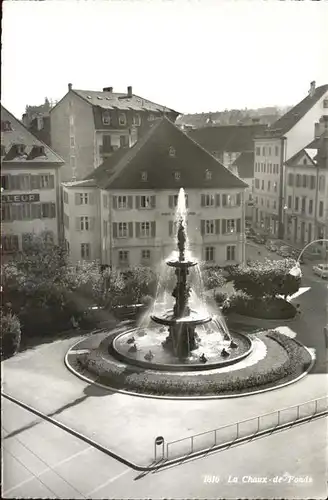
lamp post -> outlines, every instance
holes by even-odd
[[[323,242],[328,243],[328,239],[315,239],[317,240],[312,240],[311,242],[304,246],[304,247],[301,251],[297,259],[295,266],[294,266],[290,269],[288,274],[289,274],[296,277],[301,277],[302,275],[302,273],[300,265],[300,260],[304,252],[308,247],[314,243]]]

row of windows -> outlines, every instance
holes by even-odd
[[[271,199],[267,199],[266,202],[266,206],[267,208],[273,208],[271,209],[276,210],[277,208],[277,202],[276,200],[272,200],[272,207],[271,207],[270,200]],[[261,196],[260,198],[260,202],[261,206],[264,206],[265,203],[263,202],[265,201]],[[258,205],[259,203],[259,199],[257,196],[255,199],[255,204]]]
[[[288,186],[300,187],[305,188],[315,189],[316,187],[316,176],[314,175],[298,174],[294,175],[293,173],[289,173],[288,176]],[[325,187],[325,177],[326,176],[323,175],[319,176],[319,190],[324,193]]]
[[[1,249],[3,253],[10,253],[15,252],[19,250],[19,235],[6,235],[1,237]],[[25,251],[29,249],[36,235],[32,233],[22,233],[22,250]],[[45,242],[46,243],[53,244],[54,240],[54,235],[52,231],[45,231],[40,235]]]
[[[54,175],[48,174],[42,174],[36,175],[26,174],[8,175],[1,175],[1,186],[2,190],[24,190],[28,191],[36,189],[54,189]]]
[[[102,121],[104,125],[111,125],[112,123],[112,119],[111,115],[109,111],[104,111],[102,114]],[[127,118],[126,113],[121,112],[118,117],[120,127],[121,126],[126,126],[127,124]],[[140,114],[137,113],[133,115],[132,120],[132,125],[135,126],[141,126],[141,118]],[[154,119],[153,117],[152,120]]]
[[[257,156],[261,156],[261,152],[262,152],[262,156],[269,156],[273,155],[275,156],[279,156],[279,146],[275,146],[274,148],[270,146],[262,146],[262,148],[260,147],[256,147],[256,154]]]
[[[300,197],[302,198],[296,197],[294,199],[294,207],[293,204],[293,199],[291,195],[289,195],[287,201],[287,208],[295,210],[296,212],[299,211],[304,214],[306,213],[307,197]],[[308,199],[308,214],[312,216],[313,212],[314,203],[312,199]],[[324,210],[324,205],[323,201],[320,201],[319,204],[318,216],[323,218]]]
[[[261,189],[260,186],[260,179],[256,178],[255,181],[255,188],[259,190],[260,188],[263,192],[265,189],[265,181],[263,178],[261,181]],[[272,183],[273,192],[277,192],[278,183],[276,181]],[[270,191],[271,189],[271,182],[269,179],[267,182],[267,191]]]
[[[140,175],[141,176],[141,180],[144,182],[148,181],[148,172],[146,171],[142,171]],[[178,181],[181,179],[181,172],[179,171],[175,171],[171,173],[173,175],[175,180]],[[212,178],[212,173],[210,170],[206,170],[205,173],[205,179],[207,180],[211,180]]]
[[[265,163],[263,163],[255,162],[255,172],[259,172],[271,174],[279,174],[279,164]]]
[[[1,206],[1,220],[4,222],[19,220],[29,220],[49,218],[56,218],[56,203],[31,203],[11,204],[3,203]]]

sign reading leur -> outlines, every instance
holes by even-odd
[[[19,202],[31,203],[40,201],[40,194],[17,194],[3,195],[2,193],[1,198],[2,203],[21,203]]]

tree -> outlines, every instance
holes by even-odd
[[[205,267],[202,272],[202,276],[205,289],[208,290],[213,290],[213,294],[215,298],[216,290],[217,288],[221,288],[226,284],[226,280],[223,275],[222,270],[217,267],[213,266],[214,267]]]

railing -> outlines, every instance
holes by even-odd
[[[208,431],[177,440],[166,443],[166,447],[162,459],[167,460],[172,460],[184,457],[196,453],[200,453],[210,451],[220,447],[228,446],[244,440],[282,428],[320,415],[328,415],[328,396],[285,408],[227,425]]]

